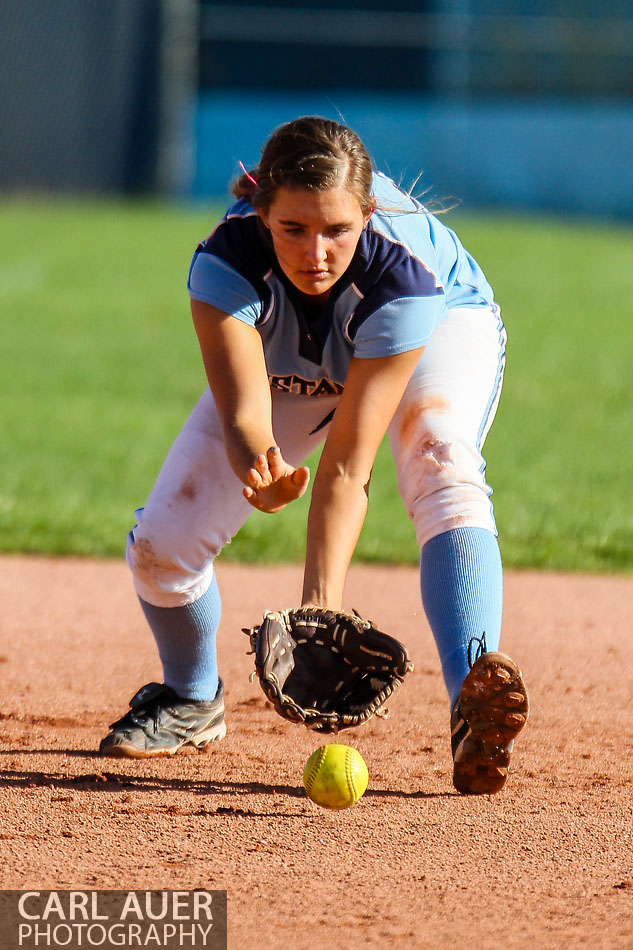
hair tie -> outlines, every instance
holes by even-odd
[[[243,172],[250,182],[257,186],[257,179],[252,176],[247,170],[245,166],[242,161],[239,161],[239,164]]]

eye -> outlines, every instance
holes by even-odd
[[[336,237],[341,236],[349,232],[350,228],[346,226],[338,226],[330,229],[329,233],[332,237]]]

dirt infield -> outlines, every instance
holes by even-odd
[[[633,948],[633,579],[507,572],[503,648],[520,663],[530,690],[532,717],[516,745],[512,776],[498,797],[460,797],[452,788],[447,705],[434,646],[420,607],[417,570],[354,567],[345,600],[408,644],[417,669],[391,703],[391,717],[345,733],[339,739],[360,749],[370,769],[370,788],[357,806],[342,812],[324,812],[306,798],[300,781],[304,762],[320,741],[316,736],[275,716],[248,675],[253,667],[240,626],[257,620],[266,606],[291,605],[300,589],[300,568],[259,569],[220,563],[218,571],[224,606],[219,652],[227,693],[227,738],[212,751],[149,761],[103,760],[94,753],[108,723],[122,714],[139,685],[161,676],[153,645],[122,563],[7,557],[0,559],[1,618],[0,659],[0,888],[91,888],[227,889],[229,912],[229,948],[268,950],[280,948],[481,948]]]

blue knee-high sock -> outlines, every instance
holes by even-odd
[[[471,637],[481,638],[485,632],[487,651],[496,651],[500,640],[503,592],[501,559],[497,539],[493,533],[483,529],[466,527],[452,530],[433,538],[423,547],[421,555],[421,589],[424,608],[437,645],[446,686],[452,707],[458,696],[463,680],[469,671],[468,648]]]
[[[173,608],[165,608],[151,605],[139,598],[143,610],[155,638],[163,668],[164,682],[181,697],[210,702],[215,697],[218,686],[218,675],[216,653],[216,635],[221,613],[221,603],[215,573],[212,582],[206,593],[193,603]]]

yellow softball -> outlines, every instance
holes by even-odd
[[[333,809],[343,809],[349,807],[359,800],[367,788],[369,776],[366,764],[360,753],[354,748],[341,744],[332,743],[318,748],[307,760],[303,774],[303,784],[310,799],[320,806]]]

